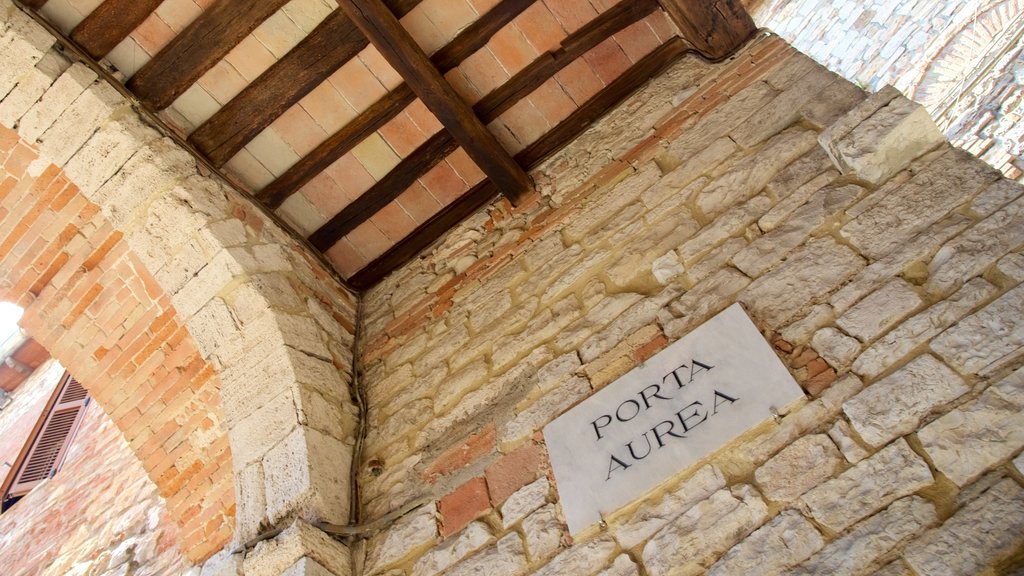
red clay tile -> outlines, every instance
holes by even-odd
[[[356,198],[374,185],[376,181],[366,170],[355,156],[350,151],[324,170],[344,192],[349,198]]]
[[[465,0],[426,0],[420,3],[428,19],[441,31],[446,35],[445,41],[450,41],[460,31],[468,26],[476,20],[478,15],[471,5]]]
[[[421,100],[417,99],[408,106],[405,111],[425,135],[431,136],[440,131],[443,127],[442,125]]]
[[[508,128],[523,147],[527,146],[535,141],[545,133],[549,127],[548,122],[538,109],[531,102],[532,98],[526,98],[519,101],[499,118]]]
[[[445,538],[459,531],[475,519],[489,511],[488,491],[487,484],[482,476],[470,480],[451,493],[443,497],[438,503],[438,511],[441,517],[440,533]]]
[[[515,23],[523,33],[529,43],[540,53],[556,50],[567,35],[565,31],[548,8],[543,2],[535,2],[514,20]]]
[[[605,84],[609,84],[629,68],[632,63],[615,40],[610,37],[582,56],[589,63],[596,74]]]
[[[447,162],[441,162],[419,179],[420,183],[443,205],[447,205],[460,196],[468,189],[467,185]]]
[[[402,208],[404,207],[393,201],[372,216],[370,220],[390,239],[396,243],[406,236],[415,229],[416,223],[410,215]]]
[[[381,128],[380,133],[399,156],[406,157],[425,141],[427,137],[407,113],[402,112]]]
[[[577,109],[576,104],[557,81],[552,78],[547,81],[531,94],[529,99],[540,112],[550,126],[555,126],[567,117]]]
[[[445,79],[462,100],[471,105],[479,101],[483,96],[477,88],[469,80],[463,71],[456,67],[445,75]]]
[[[577,105],[581,105],[598,92],[605,86],[594,72],[587,61],[581,58],[576,60],[555,75],[555,78]]]
[[[395,152],[377,131],[365,139],[352,149],[352,153],[373,177],[378,180],[383,179],[401,160]]]
[[[166,0],[153,12],[159,17],[175,32],[179,32],[183,30],[197,18],[202,13],[202,9],[192,0]]]
[[[562,27],[569,33],[576,31],[598,15],[597,11],[588,0],[543,0],[557,20],[561,23]]]
[[[616,34],[613,37],[627,57],[634,63],[638,61],[658,47],[661,43],[657,35],[650,27],[646,20],[637,22]]]
[[[332,134],[338,131],[346,124],[357,116],[356,112],[349,103],[330,82],[324,82],[315,88],[306,96],[299,103],[310,115],[327,133]]]
[[[495,57],[510,75],[514,75],[527,66],[539,55],[537,51],[526,39],[522,32],[514,23],[504,27],[493,36],[488,45]]]
[[[161,19],[155,13],[149,15],[133,32],[131,36],[135,39],[139,46],[151,56],[157,53],[173,39],[175,32]]]
[[[675,24],[664,10],[658,10],[650,15],[645,19],[658,37],[659,41],[663,43],[676,36],[680,36],[680,32]]]
[[[270,125],[290,147],[301,156],[305,156],[329,136],[301,106],[292,106]]]
[[[248,83],[232,65],[222,60],[212,67],[198,82],[221,106],[227,103],[246,87]]]
[[[482,15],[496,6],[500,3],[500,0],[469,0],[470,5],[473,7],[478,14]]]
[[[362,255],[358,253],[347,239],[343,239],[330,248],[325,253],[328,259],[344,277],[349,278],[365,266],[368,262]]]
[[[331,76],[329,80],[352,105],[355,110],[361,112],[369,107],[388,92],[377,78],[373,75],[363,62],[358,59],[352,59]]]
[[[305,197],[325,216],[329,218],[338,213],[352,201],[353,197],[346,193],[333,178],[326,173],[320,173],[298,191]]]
[[[394,244],[391,240],[380,231],[375,224],[370,221],[366,221],[350,232],[346,237],[356,249],[367,261],[371,261],[383,253]]]
[[[446,37],[428,17],[422,5],[422,4],[414,9],[401,19],[402,25],[413,38],[427,54],[431,54],[443,46],[447,43]]]
[[[475,53],[464,61],[459,67],[466,75],[469,80],[481,94],[486,95],[509,79],[509,75],[499,63],[489,49],[485,48]]]
[[[360,52],[359,57],[379,81],[389,90],[394,88],[403,83],[403,78],[391,66],[378,50],[375,46],[370,46]]]
[[[460,147],[447,157],[447,161],[459,176],[465,182],[470,186],[474,186],[485,178],[485,174],[482,171],[468,155],[464,149]]]
[[[249,83],[254,80],[276,62],[274,55],[260,42],[254,36],[247,36],[224,57]]]
[[[417,181],[399,196],[396,200],[415,221],[420,224],[426,221],[441,209],[441,205],[438,200],[431,195],[421,183]]]

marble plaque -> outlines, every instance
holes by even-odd
[[[544,435],[570,533],[576,534],[644,494],[753,427],[772,417],[773,410],[783,410],[805,395],[739,304],[735,304],[565,413],[544,428]]]

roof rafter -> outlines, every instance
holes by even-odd
[[[703,1],[681,0],[659,0],[661,5],[672,18],[682,33],[684,38],[709,60],[719,60],[731,54],[756,32],[756,26],[740,0],[707,0]]]
[[[163,0],[106,0],[76,26],[71,33],[71,38],[91,56],[96,59],[101,59],[126,38],[161,4]]]

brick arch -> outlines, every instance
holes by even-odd
[[[203,358],[170,299],[118,229],[114,228],[97,205],[89,201],[59,167],[40,159],[38,150],[22,141],[14,131],[0,126],[0,300],[13,302],[25,309],[20,325],[84,384],[94,399],[114,421],[156,485],[181,531],[183,552],[193,561],[201,561],[231,540],[234,525],[235,491],[231,455],[220,406],[220,383],[213,365]]]

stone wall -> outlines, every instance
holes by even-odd
[[[153,483],[111,420],[94,402],[87,409],[63,466],[56,475],[28,494],[1,517],[0,554],[10,576],[44,575],[131,574],[138,576],[188,573],[189,566],[177,544],[179,533]],[[14,394],[12,404],[0,414],[0,438],[6,446],[8,438],[13,440],[13,456],[0,448],[0,459],[13,460],[33,428],[64,371],[54,360],[37,370]]]
[[[891,0],[848,3],[840,0],[765,0],[747,3],[758,25],[767,27],[828,68],[869,89],[877,90],[889,83],[926,107],[950,141],[989,162],[1010,178],[1021,179],[1024,174],[1024,96],[1021,79],[1024,72],[1024,3],[1020,0]]]
[[[410,506],[414,510],[368,541],[360,565],[366,575],[487,574],[866,574],[994,574],[1020,568],[1024,514],[1021,409],[1024,405],[1024,189],[977,159],[947,145],[921,109],[889,89],[869,96],[772,36],[764,36],[719,66],[685,58],[535,172],[542,194],[522,207],[499,200],[454,229],[441,242],[367,293],[361,359],[371,428],[359,470],[365,516],[371,520]],[[540,428],[736,301],[741,303],[806,392],[806,399],[573,539],[565,530]]]

